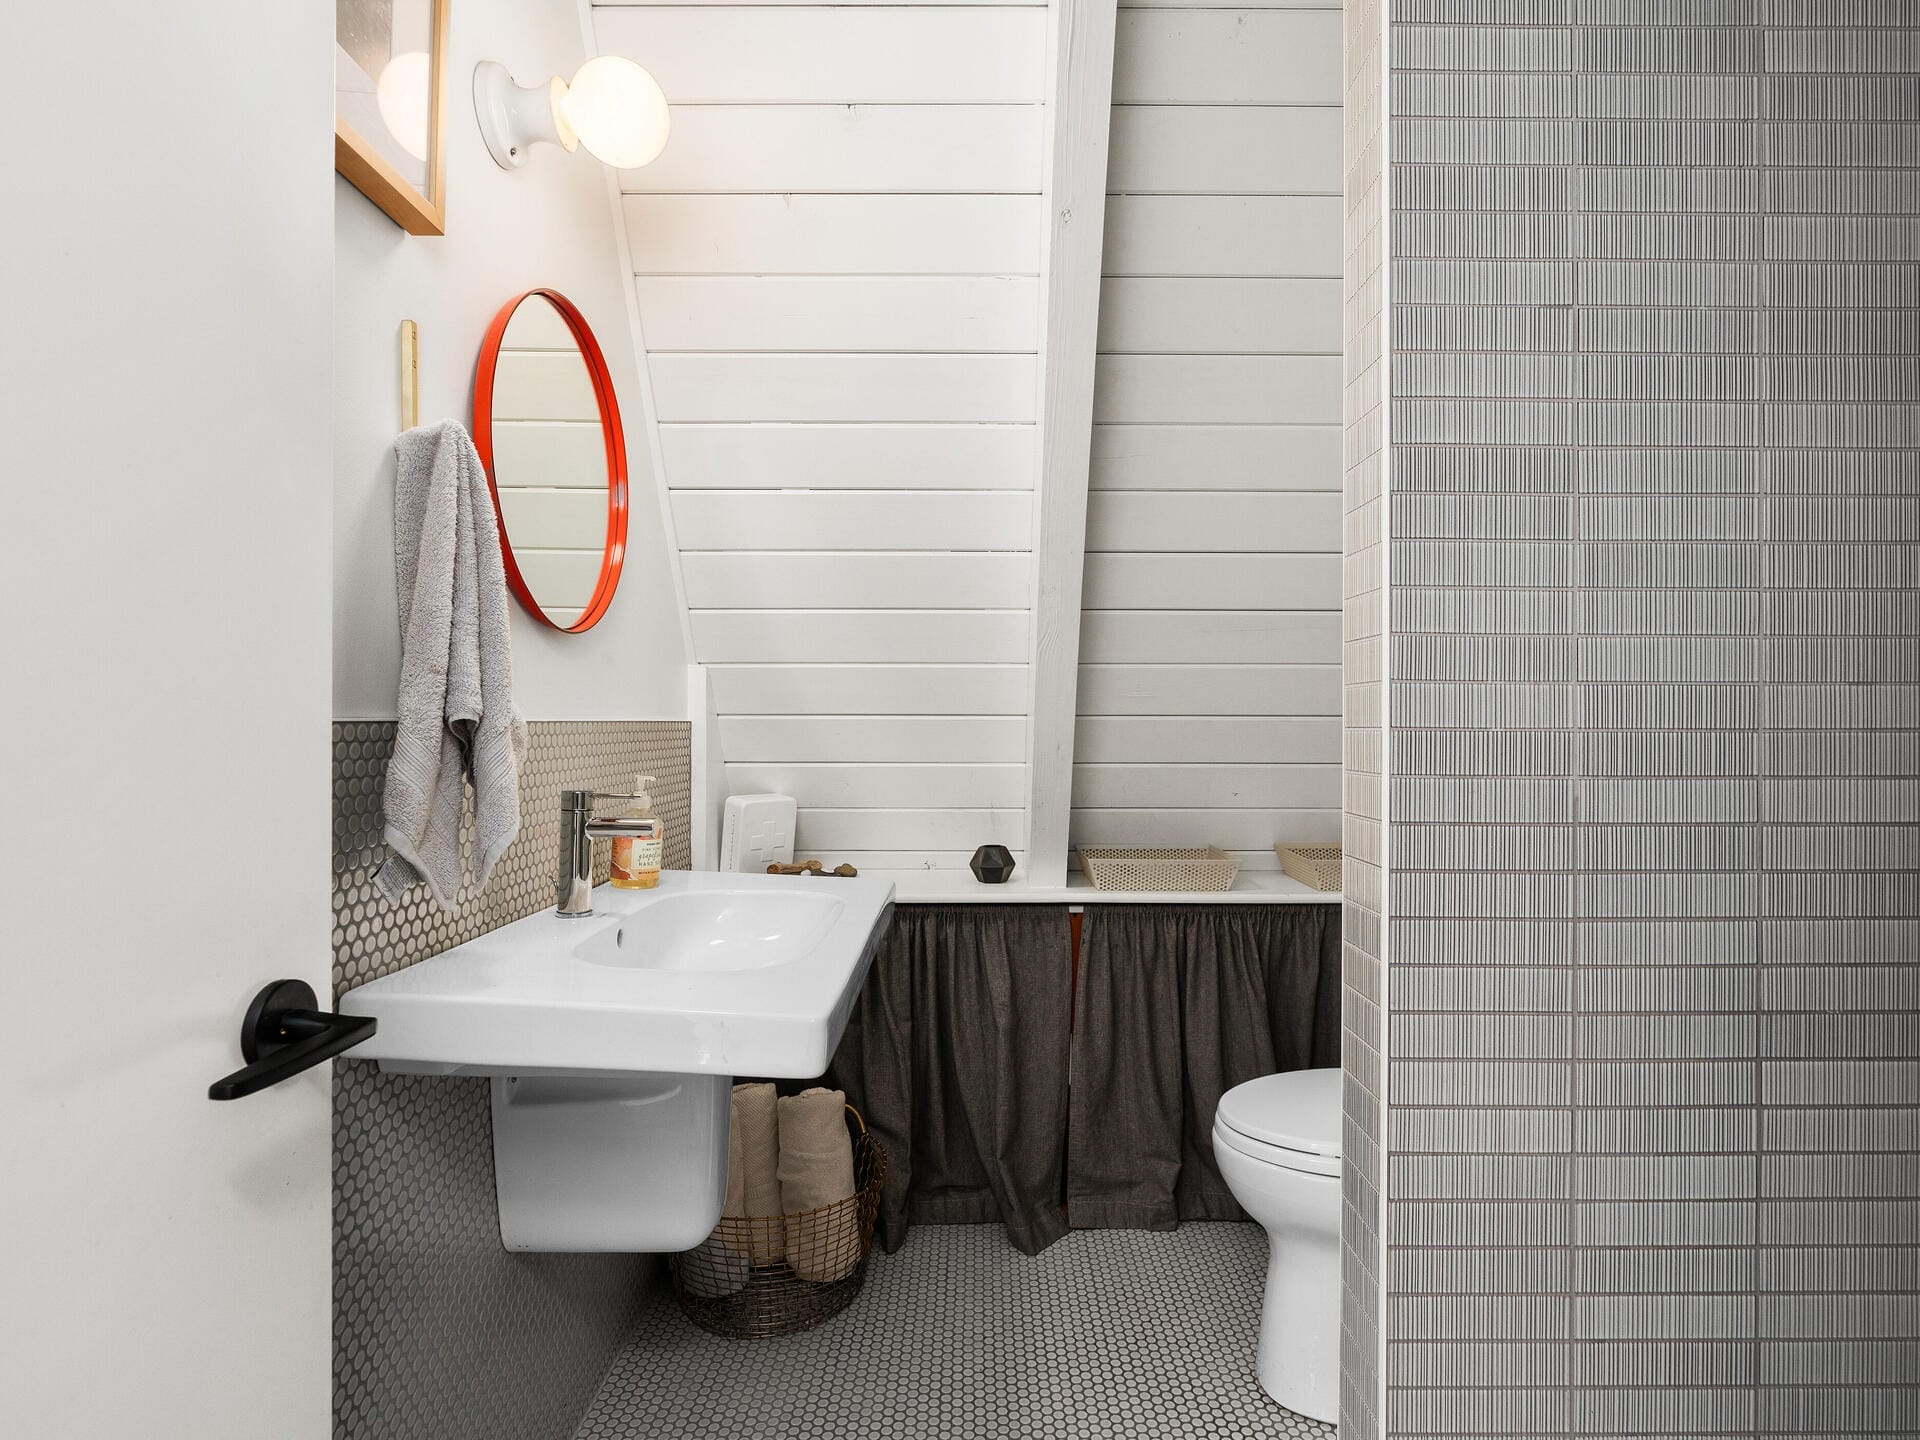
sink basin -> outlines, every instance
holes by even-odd
[[[639,1072],[805,1078],[821,1075],[845,1026],[893,897],[890,881],[666,871],[657,890],[596,889],[593,916],[563,919],[549,909],[347,993],[339,1003],[343,1013],[378,1017],[378,1032],[354,1052],[395,1069],[434,1073],[619,1075]]]
[[[678,1251],[700,1244],[717,1221],[724,1198],[732,1077],[813,1078],[827,1070],[892,910],[891,881],[668,872],[651,892],[598,888],[592,916],[564,919],[548,909],[341,996],[341,1012],[378,1017],[378,1031],[353,1052],[390,1070],[429,1075],[481,1075],[490,1080],[496,1197],[503,1246],[518,1251]]]
[[[578,957],[588,963],[615,967],[686,971],[702,973],[766,969],[804,959],[846,910],[840,899],[817,893],[762,894],[715,890],[666,895],[598,931],[575,950]]]

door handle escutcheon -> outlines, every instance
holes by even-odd
[[[242,1024],[241,1049],[248,1065],[210,1085],[208,1098],[218,1101],[238,1099],[271,1086],[339,1054],[373,1035],[377,1026],[376,1017],[356,1017],[318,1010],[316,993],[304,981],[288,979],[270,983],[256,995]]]

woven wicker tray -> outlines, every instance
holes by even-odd
[[[1097,890],[1151,892],[1222,892],[1230,889],[1237,875],[1239,861],[1219,848],[1083,847],[1079,852],[1082,871]]]

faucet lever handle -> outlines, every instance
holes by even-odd
[[[642,792],[601,792],[590,789],[570,788],[561,791],[560,806],[563,811],[591,811],[602,801],[642,798]]]

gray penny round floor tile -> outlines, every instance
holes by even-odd
[[[915,1227],[896,1255],[874,1255],[864,1290],[846,1312],[812,1331],[777,1339],[733,1340],[706,1334],[684,1319],[668,1293],[649,1295],[634,1337],[616,1359],[575,1440],[1055,1440],[1166,1440],[1277,1437],[1331,1440],[1335,1428],[1293,1414],[1268,1399],[1254,1380],[1254,1358],[1267,1247],[1261,1230],[1249,1224],[1191,1223],[1173,1233],[1077,1231],[1036,1257],[1021,1256],[993,1226]]]

